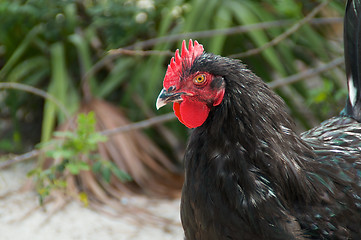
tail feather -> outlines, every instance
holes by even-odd
[[[348,0],[347,2],[345,15],[344,20],[344,41],[345,61],[347,78],[349,95],[347,101],[346,106],[343,113],[361,122],[361,0]]]

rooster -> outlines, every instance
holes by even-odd
[[[252,240],[273,239],[361,239],[361,73],[360,69],[361,45],[361,26],[358,14],[361,10],[361,1],[348,1],[346,8],[345,27],[345,55],[349,94],[346,106],[341,114],[304,133],[300,136],[295,133],[293,124],[286,110],[284,102],[258,77],[253,73],[240,61],[204,52],[203,46],[197,42],[189,41],[188,50],[183,40],[181,56],[177,50],[169,65],[164,79],[163,86],[156,103],[158,109],[168,103],[173,102],[173,109],[180,122],[193,130],[188,143],[184,158],[185,178],[181,201],[181,218],[186,240],[228,240],[248,239]]]

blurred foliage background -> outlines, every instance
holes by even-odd
[[[170,106],[155,112],[155,100],[162,87],[162,82],[170,56],[169,52],[181,47],[182,39],[191,37],[202,43],[207,51],[226,56],[237,54],[263,46],[301,20],[323,1],[311,0],[174,0],[1,0],[0,5],[0,81],[26,84],[44,90],[64,105],[69,113],[74,114],[84,102],[92,98],[99,98],[119,106],[130,121],[135,122],[172,111]],[[268,83],[326,64],[343,55],[342,23],[345,1],[334,0],[321,10],[312,21],[303,25],[284,40],[256,54],[241,58],[253,71]],[[0,153],[24,152],[34,147],[36,143],[49,140],[56,126],[65,121],[65,114],[53,102],[23,91],[12,89],[0,89]],[[330,70],[289,85],[275,89],[287,103],[300,132],[341,111],[346,98],[344,66],[340,64]],[[157,128],[147,128],[145,133],[170,156],[175,156],[177,151]],[[189,131],[177,121],[170,121],[161,126],[184,146]],[[274,25],[241,32],[203,34],[199,31],[214,30],[270,22]],[[108,51],[117,48],[127,49],[128,53],[113,53]],[[151,53],[145,50],[157,50]],[[189,34],[184,36],[176,34]]]

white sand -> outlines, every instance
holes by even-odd
[[[153,224],[146,222],[139,223],[128,217],[112,217],[89,209],[76,202],[71,202],[64,208],[54,214],[50,214],[51,209],[55,209],[55,203],[47,205],[48,212],[41,208],[36,209],[38,205],[38,199],[35,192],[27,191],[18,193],[12,194],[0,199],[0,240],[90,240],[153,240],[166,240],[183,239],[183,231],[180,224],[179,213],[179,200],[165,200],[157,201],[144,198],[131,199],[127,200],[138,202],[139,206],[147,206],[147,209],[153,213],[170,219],[177,224]],[[19,189],[26,181],[26,173],[31,168],[31,164],[19,164],[8,169],[0,170],[0,197],[7,193]]]

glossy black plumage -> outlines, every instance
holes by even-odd
[[[361,1],[359,0],[348,0],[346,7],[346,11],[344,19],[344,42],[345,62],[347,78],[349,94],[344,112],[349,116],[351,116],[361,122],[361,54],[361,18],[360,14],[361,8],[360,9]]]
[[[361,56],[358,45],[346,44],[346,62],[348,79],[352,79],[357,98],[349,101],[341,116],[333,118],[299,136],[292,130],[294,126],[286,111],[284,102],[260,79],[244,66],[240,61],[206,53],[198,57],[190,68],[183,68],[184,72],[192,73],[198,71],[208,72],[216,76],[222,76],[217,80],[225,82],[225,94],[221,104],[212,108],[205,123],[192,132],[184,158],[186,175],[182,194],[181,215],[186,240],[264,239],[361,239],[361,124],[358,120],[361,112],[360,101],[361,77],[358,73],[359,64],[351,62]],[[355,10],[361,11],[360,1],[348,1],[347,8],[348,19],[344,25],[358,23],[352,29],[360,29],[360,22]],[[347,32],[349,28],[345,26],[345,41],[353,41],[360,38],[359,34],[355,37]]]

